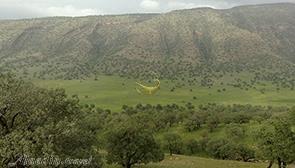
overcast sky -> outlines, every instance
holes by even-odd
[[[0,0],[0,19],[9,19],[30,18],[34,17],[57,16],[75,16],[98,15],[114,14],[133,13],[161,12],[166,12],[177,9],[184,9],[200,7],[209,7],[221,9],[222,8],[230,8],[236,6],[248,4],[274,3],[285,2],[291,2],[295,3],[295,0]]]

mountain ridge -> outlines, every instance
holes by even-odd
[[[289,3],[281,3],[279,4],[257,5],[250,5],[225,9],[199,8],[173,11],[163,14],[143,14],[77,17],[72,18],[64,17],[58,17],[11,21],[0,21],[0,67],[2,71],[12,71],[16,73],[28,74],[38,78],[54,78],[67,79],[82,78],[100,73],[138,77],[146,75],[151,71],[155,71],[163,77],[170,78],[186,75],[192,77],[217,76],[209,74],[249,71],[254,72],[263,70],[272,73],[284,74],[289,79],[294,71],[295,33],[295,4]]]

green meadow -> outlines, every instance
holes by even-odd
[[[150,164],[146,166],[141,166],[144,168],[265,168],[267,164],[259,163],[249,163],[233,161],[227,161],[217,160],[205,158],[196,157],[184,156],[172,156],[174,157],[167,156],[165,160],[159,163],[154,164]]]
[[[146,165],[136,166],[136,168],[263,168],[267,167],[267,163],[250,163],[234,161],[214,160],[215,159],[204,158],[191,156],[187,156],[173,155],[172,157],[170,156],[166,156],[165,160],[159,163],[151,163]],[[107,168],[119,168],[119,166],[116,166],[108,165]],[[291,165],[290,168],[294,168]]]
[[[96,80],[92,79],[80,80],[36,80],[32,82],[37,85],[46,88],[64,88],[69,95],[78,95],[82,104],[94,104],[98,107],[109,109],[113,111],[119,111],[124,104],[132,106],[139,103],[144,104],[170,104],[175,103],[179,105],[183,105],[190,102],[196,105],[208,103],[229,104],[244,104],[261,105],[265,106],[269,105],[276,106],[290,106],[295,104],[295,91],[288,89],[281,88],[278,92],[275,87],[267,83],[262,83],[256,86],[256,89],[251,88],[247,90],[238,88],[224,84],[217,84],[210,88],[201,86],[200,84],[196,84],[189,86],[186,82],[162,80],[161,83],[161,89],[155,96],[139,95],[135,89],[137,80],[111,76],[99,76]],[[226,83],[226,78],[215,83]],[[147,85],[153,85],[153,83],[143,82]],[[263,89],[264,94],[259,90]],[[172,87],[176,90],[171,91]]]

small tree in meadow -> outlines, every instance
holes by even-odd
[[[169,153],[171,157],[174,154],[180,154],[182,149],[183,144],[182,141],[181,137],[178,134],[174,133],[168,133],[164,135],[164,142],[165,140],[164,144],[165,148],[169,150]]]
[[[292,130],[290,123],[285,119],[276,119],[272,121],[265,124],[259,131],[257,135],[257,138],[259,143],[259,147],[261,150],[264,157],[270,161],[268,168],[272,167],[273,164],[275,160],[277,161],[279,168],[286,168],[288,164],[294,162],[295,158],[295,134]]]
[[[127,121],[121,125],[120,123],[118,127],[112,129],[109,133],[107,137],[107,153],[108,151],[107,160],[110,163],[116,163],[121,165],[126,168],[131,168],[133,165],[138,164],[152,162],[156,162],[160,161],[164,159],[164,155],[161,150],[160,146],[155,140],[153,136],[152,132],[138,124],[134,121]]]

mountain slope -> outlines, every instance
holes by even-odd
[[[279,77],[283,75],[290,83],[294,68],[295,58],[294,54],[295,48],[295,4],[274,4],[270,5],[244,6],[225,10],[217,10],[206,8],[174,11],[163,14],[142,14],[111,16],[98,16],[71,18],[61,17],[8,21],[0,21],[0,66],[3,71],[15,71],[41,78],[58,78],[69,79],[86,77],[96,73],[117,74],[138,77],[149,74],[150,71],[155,71],[163,77],[172,78],[189,76],[207,78],[220,76],[220,74],[248,72],[255,74],[260,74],[258,78],[268,79],[274,75]]]

